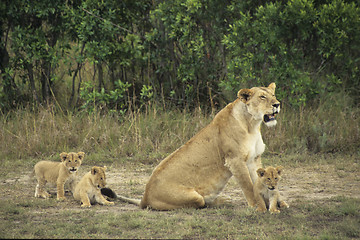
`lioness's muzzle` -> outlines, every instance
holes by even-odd
[[[274,112],[273,114],[265,114],[264,117],[264,121],[265,123],[268,122],[275,120],[275,118],[278,112]]]

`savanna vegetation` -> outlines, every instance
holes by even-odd
[[[269,151],[290,152],[346,152],[359,153],[359,114],[360,76],[359,72],[360,40],[360,8],[357,1],[313,1],[303,0],[281,1],[150,1],[48,1],[6,1],[0,2],[1,80],[0,90],[2,158],[16,158],[46,156],[62,150],[80,148],[89,153],[107,152],[117,158],[136,157],[135,159],[154,158],[167,153],[190,137],[210,120],[213,115],[227,103],[234,100],[237,91],[241,88],[266,85],[274,81],[277,85],[277,94],[283,109],[277,129],[264,135],[272,140],[268,142]],[[175,136],[168,132],[177,127],[181,120],[185,120],[182,133]],[[22,146],[22,151],[7,145]]]
[[[103,223],[98,225],[92,217],[101,207],[86,211],[80,210],[74,201],[71,208],[65,211],[69,204],[33,199],[33,185],[11,181],[29,173],[36,162],[43,159],[58,161],[60,151],[82,151],[86,152],[85,169],[93,165],[104,165],[121,169],[127,166],[132,171],[145,167],[147,176],[158,162],[185,142],[208,123],[219,110],[235,98],[238,89],[277,83],[276,94],[282,105],[276,128],[262,128],[264,141],[267,146],[264,156],[265,164],[281,164],[289,168],[308,167],[316,169],[318,164],[330,164],[342,172],[333,176],[343,178],[359,170],[360,150],[360,7],[358,1],[333,0],[238,1],[202,0],[146,1],[134,0],[117,1],[79,0],[2,0],[0,4],[0,176],[4,203],[0,206],[1,238],[44,238],[48,237],[71,238],[244,238],[325,239],[359,238],[359,193],[346,195],[338,194],[328,200],[314,201],[297,196],[288,211],[279,216],[259,215],[243,206],[228,205],[223,208],[196,210],[181,210],[170,213],[143,212],[139,210],[125,211],[120,208],[120,215],[109,208],[98,215]],[[141,183],[132,194],[141,195],[145,183]],[[134,187],[134,176],[128,178],[126,188]],[[53,227],[38,224],[45,220]],[[356,178],[349,181],[358,184],[360,179]],[[269,222],[276,224],[276,230],[269,226]],[[23,192],[30,200],[20,198]],[[70,232],[70,225],[77,228]],[[144,229],[142,225],[153,226]],[[55,217],[45,214],[52,212]]]

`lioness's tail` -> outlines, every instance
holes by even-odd
[[[137,199],[129,198],[122,196],[118,196],[112,189],[108,188],[102,188],[101,191],[102,194],[110,198],[118,199],[125,202],[133,204],[140,206],[141,200]]]
[[[118,196],[116,197],[122,201],[126,202],[140,206],[141,200],[137,199],[129,198],[122,196]]]

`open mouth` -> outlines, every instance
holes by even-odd
[[[76,172],[78,170],[74,168],[73,168],[69,170],[72,172]]]
[[[275,187],[269,187],[268,189],[272,191],[273,189],[274,191]]]
[[[275,113],[269,114],[265,114],[264,117],[264,121],[265,123],[275,120],[277,113],[276,111]]]

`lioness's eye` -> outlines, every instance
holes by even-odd
[[[75,160],[75,164],[77,161],[78,160]]]
[[[272,179],[268,178],[269,181]]]
[[[68,160],[69,164],[71,161],[72,160]]]
[[[263,95],[259,97],[262,99],[266,99],[266,96]]]

